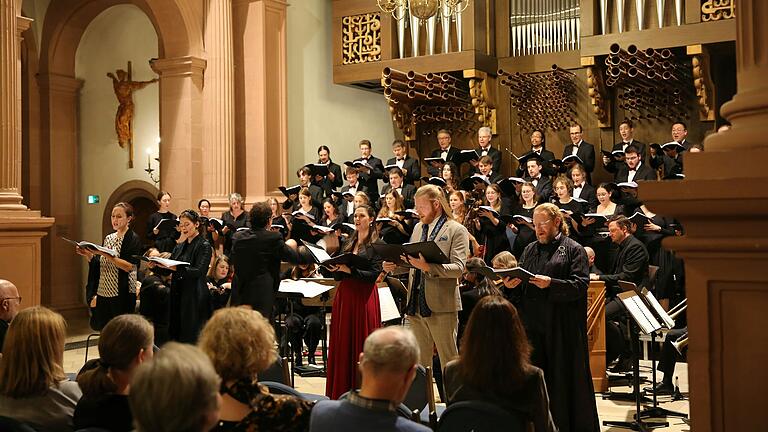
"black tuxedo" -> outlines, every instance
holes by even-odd
[[[586,207],[590,209],[595,209],[599,203],[596,196],[596,188],[589,184],[585,182],[582,187],[581,193],[578,195],[574,194],[573,198],[579,198],[587,201]]]
[[[539,154],[543,162],[542,165],[542,173],[547,176],[552,176],[556,174],[555,169],[551,162],[555,160],[556,158],[553,152],[542,148],[541,152]],[[523,178],[528,176],[526,163],[520,163],[515,173],[515,176]],[[533,153],[533,150],[531,150],[525,155]]]
[[[252,228],[238,232],[233,236],[232,261],[235,268],[235,274],[231,297],[231,305],[249,305],[269,319],[272,314],[272,308],[280,280],[280,270],[281,260],[299,264],[299,257],[296,251],[285,245],[281,234],[261,228]]]
[[[416,191],[416,186],[408,184],[403,184],[400,195],[402,196],[403,200],[403,204],[405,208],[410,209],[414,207],[414,198]],[[392,190],[391,184],[387,184],[382,188],[381,195],[383,196]]]
[[[420,164],[418,159],[406,155],[403,161],[403,169],[407,170],[404,179],[404,184],[414,185],[415,182],[420,179]],[[397,160],[393,157],[388,160],[386,165],[396,165]],[[388,178],[385,174],[384,181],[388,183]]]
[[[339,205],[339,213],[346,219],[348,215],[349,207],[353,206],[353,202],[347,200],[342,197],[342,204]],[[368,194],[367,188],[358,180],[356,192],[364,192]],[[345,185],[340,190],[342,194],[351,190],[349,185]]]
[[[595,164],[595,150],[593,145],[582,140],[576,154],[584,163],[584,168],[587,173],[587,182],[591,184],[591,174],[594,170]],[[564,149],[563,158],[572,154],[573,144],[569,144]]]
[[[641,163],[632,181],[636,182],[642,180],[655,180],[657,179],[655,170],[645,163]],[[629,168],[627,164],[623,163],[618,167],[618,171],[615,175],[615,183],[628,182]]]
[[[678,153],[676,157],[672,158],[668,156],[661,149],[660,153],[650,160],[650,164],[653,169],[657,169],[661,166],[663,169],[662,178],[665,179],[672,178],[677,174],[683,174],[683,159],[682,154]]]
[[[648,272],[649,256],[646,248],[641,241],[632,235],[629,235],[619,246],[619,250],[614,265],[612,273],[599,276],[600,280],[606,282],[608,289],[613,295],[621,291],[618,287],[617,281],[623,281],[632,282],[640,286],[647,286],[648,278]]]
[[[553,187],[551,181],[547,176],[541,174],[535,187],[535,192],[539,197],[539,203],[549,202],[553,192]],[[525,178],[529,182],[533,183],[533,179],[529,177]]]
[[[361,170],[359,174],[359,182],[366,187],[366,191],[372,203],[375,203],[378,198],[379,191],[378,184],[379,179],[384,179],[384,166],[381,159],[371,155],[366,162],[372,167],[371,173],[366,173]],[[363,160],[363,158],[359,158],[355,160]]]
[[[492,159],[492,171],[498,173],[501,171],[501,152],[497,149],[490,145],[487,151],[487,156]],[[472,166],[470,168],[469,175],[471,175],[479,172],[479,168]],[[477,153],[480,158],[482,155],[482,149],[479,147],[475,149]]]
[[[331,191],[335,190],[343,185],[343,178],[341,168],[339,165],[331,161],[328,164],[328,168],[330,172],[334,174],[334,180],[332,181],[327,177],[323,177],[321,181],[316,181],[313,176],[312,183],[321,188],[326,198],[331,198]]]
[[[447,153],[446,162],[455,162],[455,158],[461,151],[455,147],[451,146]],[[432,167],[432,165],[428,163],[428,172],[430,176],[435,177],[442,177],[441,174],[440,169]],[[441,157],[442,151],[439,147],[438,149],[433,150],[430,157],[434,158]]]
[[[609,163],[605,167],[606,171],[610,173],[616,173],[621,165],[626,165],[626,163],[617,161],[612,156]],[[646,160],[647,156],[646,144],[639,141],[633,139],[630,144],[637,147],[642,160]],[[623,141],[619,141],[613,145],[612,151],[618,151],[616,150],[625,151],[625,146]]]
[[[503,178],[501,174],[495,171],[491,171],[490,176],[489,174],[488,179],[491,184],[496,183]]]

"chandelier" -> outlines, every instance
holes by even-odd
[[[377,4],[383,12],[391,14],[393,18],[399,21],[406,17],[406,10],[421,23],[437,15],[445,17],[452,17],[455,21],[455,15],[459,14],[465,10],[469,4],[470,0],[377,0]]]

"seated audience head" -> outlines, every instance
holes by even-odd
[[[421,222],[426,224],[430,224],[434,220],[438,219],[443,214],[447,216],[451,215],[451,210],[444,193],[442,189],[434,185],[428,184],[420,187],[415,194],[414,199],[415,203],[414,208],[418,214]]]
[[[502,251],[493,257],[491,261],[491,267],[495,269],[509,269],[517,267],[518,265],[517,259],[515,257],[511,252],[507,251]]]
[[[463,335],[458,366],[458,373],[463,383],[489,393],[499,395],[519,389],[531,367],[530,362],[531,349],[523,325],[516,309],[510,302],[500,296],[486,296],[479,301],[472,311]]]
[[[533,222],[535,229],[537,239],[539,243],[546,244],[550,243],[555,239],[558,234],[568,236],[568,225],[565,223],[563,215],[555,204],[545,203],[535,207],[533,214]]]
[[[101,332],[98,343],[98,351],[100,356],[91,369],[83,371],[78,375],[77,381],[85,397],[97,397],[112,393],[127,394],[128,386],[137,367],[144,362],[152,359],[153,354],[154,331],[150,322],[140,315],[134,314],[124,314],[111,319],[104,327]]]
[[[229,206],[230,212],[236,212],[244,210],[244,200],[240,193],[235,192],[230,194],[228,198],[229,202]]]
[[[482,258],[472,257],[467,260],[464,271],[462,275],[462,279],[472,283],[476,284],[483,281],[486,277],[478,270],[486,265]]]
[[[632,224],[630,220],[626,217],[622,215],[617,215],[610,219],[608,223],[608,228],[611,239],[615,244],[620,244],[631,234],[632,230]]]
[[[451,143],[451,135],[449,131],[445,129],[440,129],[437,133],[437,138],[440,149],[444,151],[450,147]]]
[[[157,354],[152,361],[143,363],[137,370],[132,381],[129,401],[137,432],[206,432],[212,429],[218,420],[220,401],[219,391],[220,379],[207,356],[196,347],[169,341]]]
[[[700,143],[693,143],[695,144],[691,144],[688,150],[689,152],[694,153],[703,152],[704,150],[704,148],[702,144]]]
[[[42,306],[35,306],[19,311],[8,330],[3,348],[3,356],[0,362],[0,395],[15,399],[39,396],[44,395],[48,389],[67,379],[63,367],[63,357],[66,334],[66,324],[62,315]]]
[[[595,252],[593,248],[588,246],[585,246],[584,248],[588,258],[588,263],[590,267],[594,264],[595,260]]]
[[[364,343],[363,351],[360,355],[360,370],[362,378],[360,395],[373,399],[383,399],[398,403],[402,403],[415,377],[419,354],[419,347],[415,337],[409,329],[399,326],[391,326],[376,330],[367,337]]]
[[[249,381],[256,380],[258,374],[267,368],[278,359],[275,347],[275,333],[269,322],[257,311],[240,307],[218,309],[203,328],[200,337],[198,344],[202,351],[208,355],[214,367],[225,383],[229,383],[244,379]]]
[[[0,279],[0,320],[10,323],[18,313],[22,298],[19,294],[17,287],[11,282],[4,279]],[[2,352],[2,346],[0,346],[0,352]]]
[[[267,228],[271,221],[273,215],[273,211],[270,204],[266,202],[258,202],[254,203],[250,210],[249,214],[249,218],[251,226],[255,228]],[[303,188],[303,190],[307,188]]]

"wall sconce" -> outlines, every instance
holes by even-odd
[[[148,148],[146,151],[147,155],[147,166],[144,171],[148,174],[150,178],[154,183],[156,187],[159,185],[159,171],[156,178],[154,174],[156,169],[152,168],[151,163],[151,159],[152,149]],[[158,171],[159,169],[159,165],[160,161],[159,157],[153,159],[158,163]]]

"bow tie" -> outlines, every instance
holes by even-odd
[[[578,185],[574,185],[574,188],[581,188],[584,186],[580,184]]]
[[[399,161],[397,162],[402,161],[405,159],[403,158],[397,158],[396,161]]]

